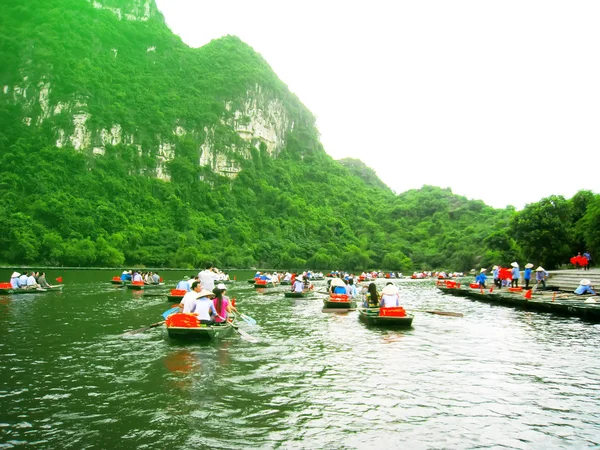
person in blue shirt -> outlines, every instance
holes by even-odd
[[[533,264],[529,263],[525,265],[525,268],[523,278],[525,282],[525,289],[527,289],[529,288],[529,284],[531,277],[532,270]]]
[[[512,278],[511,283],[511,287],[519,287],[518,285],[520,277],[520,271],[519,266],[517,262],[514,262],[510,265],[514,268],[511,270]]]
[[[589,252],[590,251],[585,251],[583,255],[587,260],[588,262],[589,263],[584,266],[584,270],[589,270],[591,263],[591,256]]]
[[[176,289],[181,290],[185,290],[186,292],[190,292],[191,288],[190,289],[190,285],[188,282],[189,278],[188,276],[184,276],[182,280],[177,283]]]
[[[478,282],[480,287],[481,288],[485,289],[486,288],[485,283],[487,279],[487,277],[485,274],[486,269],[484,268],[482,268],[479,275],[476,278],[476,282]]]
[[[576,290],[573,292],[578,295],[589,294],[596,295],[595,291],[592,288],[594,287],[590,284],[592,283],[588,280],[581,280],[580,284]]]

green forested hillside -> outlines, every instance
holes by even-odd
[[[148,11],[140,0],[112,0],[99,6],[85,0],[27,1],[6,0],[0,15],[0,85],[4,87],[0,102],[0,262],[81,266],[130,265],[199,267],[209,260],[222,267],[272,266],[281,268],[354,269],[380,268],[393,270],[442,269],[467,270],[479,265],[506,264],[515,259],[531,258],[532,262],[556,266],[587,244],[592,252],[600,248],[600,241],[594,231],[600,219],[600,202],[595,194],[583,191],[570,201],[560,197],[545,199],[517,214],[513,208],[498,210],[430,185],[396,195],[367,167],[357,160],[334,161],[320,145],[314,117],[273,72],[261,56],[234,36],[218,39],[199,49],[189,48],[167,28],[152,0]],[[282,104],[291,125],[285,129],[285,144],[274,154],[260,138],[249,147],[248,155],[240,150],[246,143],[231,122],[237,107],[247,102],[249,89]],[[241,171],[233,179],[199,164],[208,135],[216,152],[237,163]],[[77,128],[77,117],[84,113],[86,130],[112,129],[117,123],[125,137],[116,142],[99,141],[101,133],[87,135]],[[160,151],[167,137],[175,152],[163,161]],[[171,181],[156,178],[162,163]],[[177,126],[189,132],[173,134]],[[103,154],[92,152],[99,145]]]

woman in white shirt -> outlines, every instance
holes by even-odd
[[[380,307],[388,308],[391,307],[395,307],[399,306],[399,291],[397,287],[390,283],[382,290],[382,294],[380,303]]]

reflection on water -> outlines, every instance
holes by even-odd
[[[413,327],[404,331],[373,328],[359,322],[356,311],[339,314],[321,313],[323,296],[287,300],[282,294],[290,287],[255,289],[245,281],[251,274],[237,276],[240,281],[227,289],[237,300],[237,308],[259,321],[256,327],[241,322],[240,327],[261,341],[254,345],[233,334],[216,342],[175,342],[159,327],[134,335],[122,335],[125,330],[144,327],[161,319],[160,314],[171,306],[164,292],[131,291],[108,284],[113,274],[73,271],[64,274],[69,283],[62,294],[0,296],[0,368],[2,412],[0,423],[0,448],[22,445],[45,448],[360,448],[375,446],[382,448],[590,448],[600,444],[600,363],[597,355],[600,327],[580,320],[527,312],[441,295],[430,282],[398,282],[404,308],[460,312],[463,318],[414,312]],[[183,274],[166,273],[168,287],[173,287]]]

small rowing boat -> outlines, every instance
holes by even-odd
[[[210,323],[212,324],[201,324],[194,315],[181,313],[176,313],[168,316],[165,322],[165,326],[169,337],[173,339],[193,339],[208,340],[222,337],[230,333],[236,326],[231,322],[227,322],[220,324]]]
[[[359,316],[359,320],[369,325],[390,327],[411,327],[414,315],[406,314],[403,308],[358,308]]]
[[[0,295],[15,294],[35,294],[47,292],[52,291],[61,291],[64,285],[52,285],[48,287],[44,288],[19,288],[15,289],[11,287],[0,287]],[[11,284],[7,283],[9,286]]]
[[[255,288],[272,288],[276,286],[275,283],[271,282],[255,282],[254,285]]]
[[[170,293],[167,297],[168,301],[171,302],[180,302],[183,298],[187,291],[183,289],[171,289]]]
[[[124,285],[131,284],[131,280],[122,280],[120,277],[116,276],[111,279],[111,284],[116,285]]]
[[[324,309],[350,309],[356,308],[356,302],[349,297],[348,295],[344,294],[329,294],[331,295],[323,300],[324,305]]]
[[[287,298],[302,298],[307,296],[308,294],[308,292],[285,292],[284,295]]]
[[[161,283],[155,283],[147,284],[143,282],[132,282],[131,284],[127,284],[126,287],[128,289],[137,290],[141,290],[154,289],[164,287],[165,282]]]

